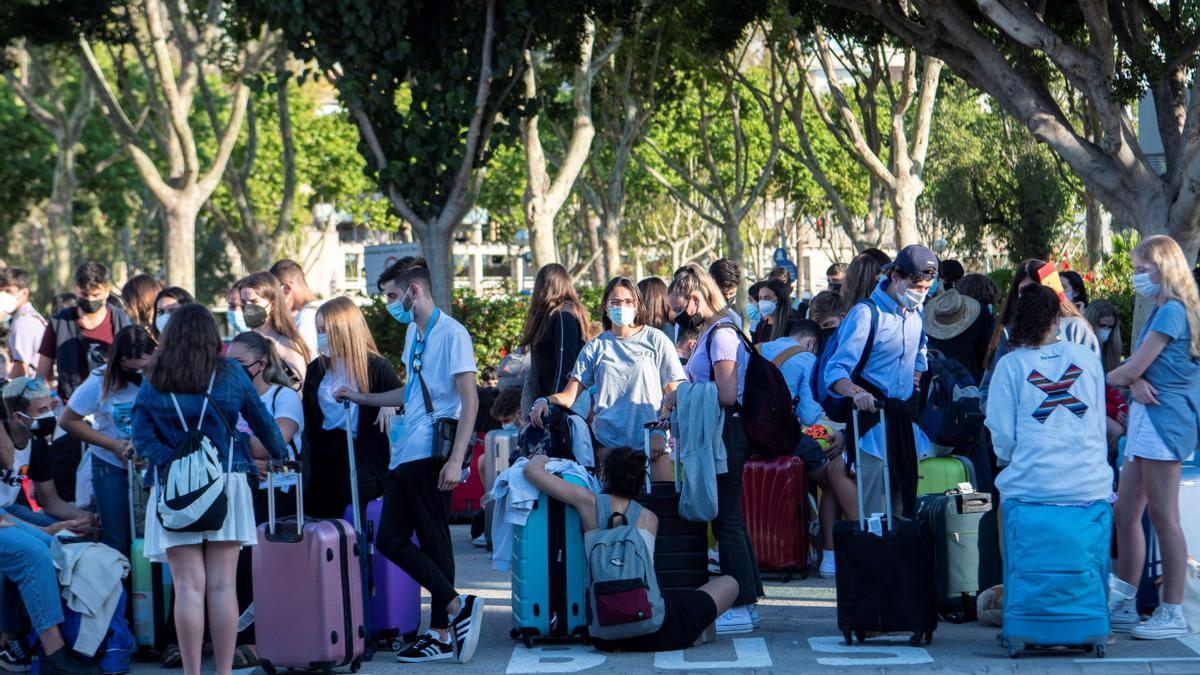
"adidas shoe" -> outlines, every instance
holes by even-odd
[[[454,658],[455,651],[452,638],[447,642],[442,642],[440,637],[436,631],[430,629],[397,655],[397,661],[405,663],[422,663]]]

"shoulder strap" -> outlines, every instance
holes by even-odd
[[[712,341],[716,331],[722,328],[731,328],[745,343],[745,338],[732,322],[721,321],[713,325],[710,329],[706,338],[706,354],[709,360],[710,368],[710,381],[715,381],[715,371],[711,348]]]
[[[801,345],[794,345],[777,355],[772,361],[772,362],[776,367],[781,369],[783,364],[804,350]]]
[[[867,364],[871,354],[877,331],[878,317],[878,309],[875,303],[867,297],[860,302],[868,306],[870,312],[871,322],[868,334],[864,348],[859,360],[851,374],[851,381],[857,384]]]
[[[609,520],[613,515],[611,507],[611,496],[605,493],[595,494],[596,514],[599,530],[609,529]]]

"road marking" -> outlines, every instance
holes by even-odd
[[[869,642],[851,645],[844,644],[843,637],[812,637],[808,639],[811,650],[819,653],[850,654],[855,656],[837,657],[819,657],[816,661],[822,666],[865,666],[916,665],[933,663],[933,659],[925,649],[906,645],[891,646],[876,644],[880,642],[908,642],[909,637],[899,636],[885,636],[873,639]]]
[[[706,662],[686,661],[683,650],[655,653],[655,667],[667,670],[694,670],[767,668],[772,666],[772,661],[764,638],[736,638],[732,640],[736,659],[732,661],[710,661]]]
[[[606,661],[606,656],[595,651],[592,647],[580,644],[536,646],[530,649],[519,644],[514,647],[506,672],[508,674],[569,673],[578,672],[601,665]]]
[[[1173,662],[1200,662],[1200,656],[1196,657],[1152,657],[1130,658],[1082,658],[1074,659],[1074,663],[1101,665],[1117,663],[1150,663]]]
[[[1200,654],[1200,635],[1190,635],[1187,637],[1178,639],[1179,643],[1187,647],[1197,654]]]

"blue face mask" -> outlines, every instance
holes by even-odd
[[[408,298],[410,291],[406,291],[406,293],[397,301],[387,305],[387,309],[390,315],[397,321],[403,324],[411,323],[414,319],[412,306],[406,309],[404,306],[405,299]]]
[[[249,329],[245,322],[244,315],[242,310],[231,310],[226,313],[227,323],[231,335],[237,335],[248,331]]]
[[[330,356],[329,351],[328,337],[327,333],[317,333],[317,346],[319,354],[326,357]]]
[[[933,297],[938,293],[940,278],[935,278],[928,292],[928,296]]]
[[[746,308],[748,318],[753,322],[757,322],[761,320],[761,314],[759,309],[757,303],[753,301],[748,301]]]

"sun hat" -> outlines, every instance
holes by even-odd
[[[925,329],[929,337],[941,340],[951,339],[964,332],[978,317],[981,310],[978,301],[968,296],[963,295],[954,289],[948,289],[927,302],[924,308]]]

